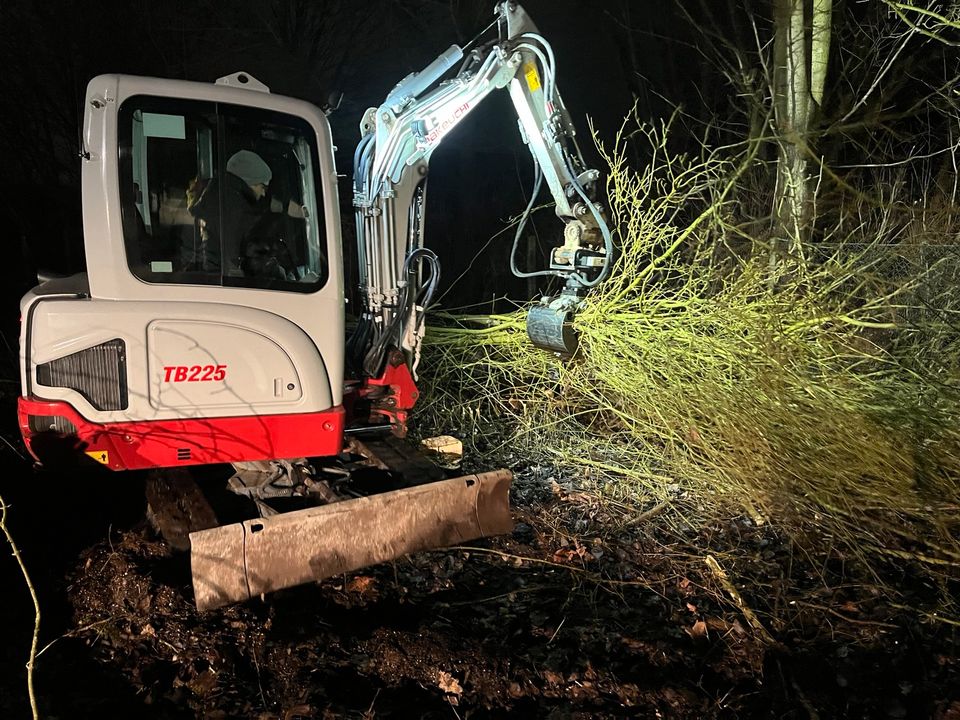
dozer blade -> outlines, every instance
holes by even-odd
[[[512,474],[506,470],[497,470],[398,490],[190,533],[191,563],[197,610],[207,610],[276,590],[318,580],[403,556],[409,553],[457,544],[473,539],[512,532],[513,524],[509,510],[509,490]]]

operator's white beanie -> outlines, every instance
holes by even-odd
[[[265,161],[257,153],[247,150],[240,150],[231,156],[227,162],[226,170],[244,180],[248,185],[253,186],[259,184],[269,184],[272,177],[272,171]]]

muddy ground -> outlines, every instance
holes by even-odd
[[[193,609],[186,557],[171,553],[145,522],[141,477],[88,470],[36,473],[8,447],[3,494],[12,505],[9,524],[34,575],[43,610],[41,648],[51,643],[37,661],[36,685],[42,717],[49,718],[403,718],[714,718],[960,718],[960,672],[955,625],[895,605],[924,606],[925,592],[900,568],[881,579],[898,589],[895,597],[841,556],[811,562],[788,539],[736,516],[697,531],[681,522],[671,508],[611,508],[549,467],[518,467],[513,496],[517,526],[512,536],[421,555],[203,615]],[[23,671],[32,625],[32,606],[12,558],[5,551],[0,566],[6,596],[0,718],[29,717]]]

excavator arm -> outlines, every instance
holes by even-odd
[[[576,351],[576,338],[570,323],[583,293],[603,280],[609,269],[613,244],[603,211],[592,196],[600,173],[587,167],[577,144],[574,127],[557,89],[554,52],[520,5],[505,1],[496,6],[494,23],[499,37],[469,50],[452,46],[420,72],[409,75],[394,88],[379,107],[368,109],[361,124],[361,139],[355,154],[354,190],[362,313],[347,350],[368,377],[378,377],[392,348],[400,348],[414,373],[419,359],[425,307],[429,305],[439,279],[439,259],[424,243],[423,233],[426,184],[430,158],[450,132],[495,91],[507,88],[517,115],[519,130],[535,164],[535,188],[518,226],[510,264],[512,272],[519,277],[556,276],[566,281],[561,295],[545,299],[528,314],[528,333],[534,344],[568,357]],[[544,180],[555,203],[556,214],[564,225],[562,245],[552,250],[548,267],[528,272],[516,265],[517,244]],[[459,63],[455,77],[441,79]]]

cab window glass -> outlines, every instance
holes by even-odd
[[[318,160],[314,133],[307,122],[289,115],[230,105],[136,96],[124,102],[119,111],[120,181],[124,233],[129,267],[136,276],[151,283],[207,284],[311,292],[321,287],[327,274]]]

